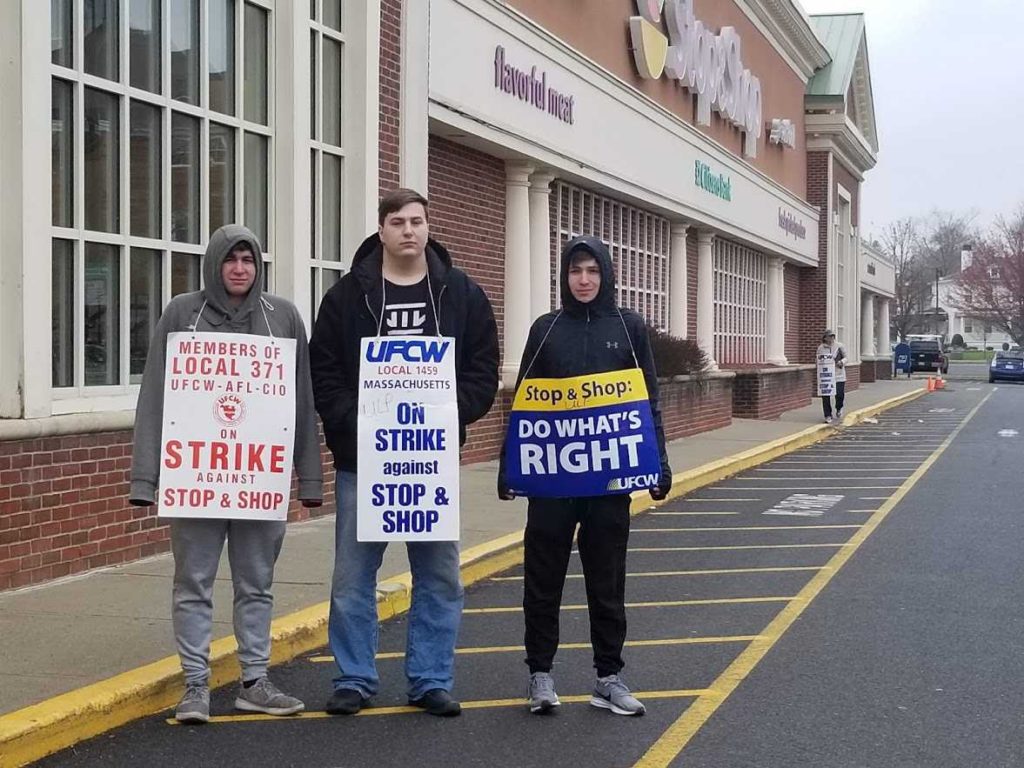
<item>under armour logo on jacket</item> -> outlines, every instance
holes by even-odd
[[[411,335],[422,334],[427,317],[425,312],[426,302],[415,302],[404,304],[395,304],[386,306],[385,321],[389,335]]]
[[[619,348],[619,343],[615,341],[608,341],[607,343],[606,341],[607,347],[607,348],[612,349],[612,348],[617,349]]]

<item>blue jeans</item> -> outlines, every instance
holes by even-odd
[[[377,575],[387,542],[357,542],[356,491],[356,473],[337,471],[335,489],[337,504],[335,558],[328,632],[329,643],[340,673],[334,678],[334,689],[356,689],[367,699],[379,691],[379,678],[375,663],[378,641],[378,617],[376,603]],[[405,662],[409,698],[418,698],[431,689],[451,690],[453,685],[454,652],[463,606],[463,589],[460,578],[458,542],[409,542],[407,546],[413,582]]]

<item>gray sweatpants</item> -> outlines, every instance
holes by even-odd
[[[281,549],[286,523],[273,521],[219,520],[177,518],[171,520],[171,541],[175,567],[172,604],[173,624],[178,651],[186,682],[190,684],[206,684],[209,678],[209,653],[212,636],[213,610],[213,586],[226,537],[228,544],[228,556],[234,592],[233,623],[243,681],[255,680],[266,675],[270,657],[270,630],[273,601],[271,590],[275,564]]]

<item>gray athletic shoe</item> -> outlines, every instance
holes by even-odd
[[[631,695],[630,690],[616,674],[605,677],[598,677],[595,689],[590,701],[591,705],[599,708],[608,709],[617,715],[636,716],[643,715],[646,711],[644,705]]]
[[[241,686],[234,703],[236,709],[279,716],[283,716],[295,714],[305,709],[304,703],[297,699],[281,692],[268,678],[264,677],[248,688]]]
[[[537,672],[530,675],[528,699],[531,713],[538,714],[544,714],[549,712],[555,707],[560,706],[560,702],[556,693],[552,676],[545,672]]]
[[[178,704],[175,711],[175,719],[179,722],[189,724],[201,724],[209,721],[209,687],[204,684],[187,684],[185,692]]]

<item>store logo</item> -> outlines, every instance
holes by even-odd
[[[217,399],[214,404],[214,415],[216,420],[223,425],[231,427],[236,426],[242,422],[246,415],[246,407],[244,401],[238,396],[234,394],[227,394]]]
[[[791,235],[797,239],[806,239],[807,231],[806,226],[802,223],[790,212],[785,210],[780,207],[778,210],[778,224],[786,233]]]
[[[762,93],[760,80],[742,65],[741,40],[734,27],[723,27],[717,35],[694,16],[693,0],[636,0],[639,15],[628,19],[635,63],[641,78],[658,80],[665,73],[698,97],[697,124],[706,126],[711,124],[711,111],[715,109],[727,122],[745,131],[744,156],[755,158],[762,129]],[[662,31],[662,15],[668,30],[667,38]]]
[[[529,71],[514,67],[506,62],[506,52],[504,46],[498,45],[495,50],[494,65],[494,84],[496,88],[549,114],[568,124],[573,125],[575,120],[574,116],[575,98],[561,93],[554,88],[547,85],[547,73],[542,71],[538,76],[537,65],[532,66]]]
[[[731,203],[731,179],[723,174],[714,174],[710,166],[698,160],[695,163],[695,184],[701,189],[726,201]]]

